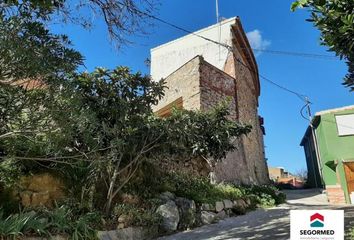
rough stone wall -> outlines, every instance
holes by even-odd
[[[258,97],[252,77],[248,69],[237,63],[234,58],[234,55],[230,54],[226,63],[224,72],[218,69],[205,61],[199,56],[192,59],[165,79],[167,88],[165,92],[165,97],[153,109],[156,111],[164,107],[170,103],[181,97],[183,98],[183,108],[190,110],[208,110],[226,99],[231,99],[230,106],[231,114],[230,118],[239,122],[252,125],[252,132],[247,136],[235,139],[236,150],[232,152],[228,153],[227,157],[218,163],[213,170],[214,179],[218,182],[223,181],[228,181],[246,184],[263,184],[269,182],[267,166],[264,155],[263,134],[261,130],[258,115]],[[235,57],[242,59],[240,55],[236,52]]]
[[[246,136],[242,137],[242,146],[243,144],[248,170],[250,183],[257,183],[264,184],[269,182],[267,164],[265,160],[264,150],[263,133],[260,126],[258,111],[258,98],[253,80],[252,75],[249,69],[239,63],[234,59],[244,60],[238,51],[234,51],[232,54],[231,52],[225,65],[224,71],[232,76],[236,79],[236,92],[237,112],[238,120],[242,123],[252,125],[252,131]],[[242,62],[246,65],[248,63]]]
[[[65,196],[65,186],[61,179],[52,175],[48,173],[43,173],[41,174],[33,175],[29,176],[25,176],[21,177],[20,186],[20,192],[17,193],[19,196],[22,206],[27,207],[40,207],[38,206],[52,207],[55,202],[64,198]]]
[[[216,68],[208,63],[203,61],[200,67],[201,97],[201,110],[209,110],[226,99],[230,100],[230,118],[235,121],[237,121],[236,91],[235,79]],[[217,182],[226,181],[247,184],[251,183],[249,179],[249,172],[241,139],[235,139],[236,150],[228,153],[225,159],[217,163],[213,171],[214,180]]]
[[[200,76],[199,74],[200,56],[194,58],[188,62],[180,68],[168,76],[165,80],[165,85],[168,89],[165,89],[165,95],[161,101],[159,101],[158,105],[154,106],[153,109],[155,111],[159,110],[180,97],[182,97],[183,101],[183,108],[189,110],[200,110],[200,85],[199,80]]]

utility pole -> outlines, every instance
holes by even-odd
[[[321,156],[320,156],[318,144],[316,131],[313,125],[312,121],[313,119],[311,111],[311,106],[310,108],[311,103],[308,97],[305,98],[306,101],[307,111],[309,118],[309,125],[310,127],[313,140],[315,151],[317,162],[318,167],[319,169],[319,173],[321,182],[321,186],[323,183],[322,165],[321,163]],[[315,183],[317,188],[319,187],[317,182],[315,168],[314,170],[315,176],[314,174],[315,179]]]

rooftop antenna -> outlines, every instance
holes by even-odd
[[[216,0],[216,22],[219,23],[219,2],[220,1]]]
[[[221,40],[221,23],[219,15],[219,0],[216,0],[216,16],[217,24],[219,24],[218,31],[218,41],[220,44]],[[221,47],[219,44],[219,62],[221,59]]]

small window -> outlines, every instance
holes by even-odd
[[[343,136],[354,135],[354,114],[348,114],[346,115],[339,115],[335,116],[337,125],[338,133],[339,136]]]

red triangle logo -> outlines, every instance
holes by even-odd
[[[324,216],[318,213],[316,213],[312,215],[310,219],[311,219],[311,222],[318,219],[319,220],[323,222],[324,220]]]

